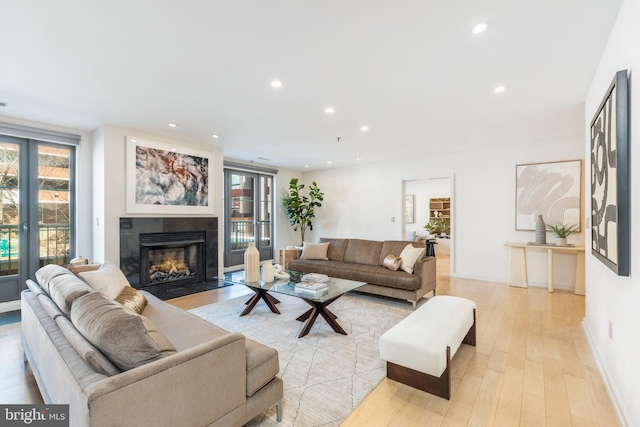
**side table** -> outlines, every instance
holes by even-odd
[[[288,262],[291,260],[297,260],[301,251],[297,249],[280,249],[279,258],[279,262],[282,266],[284,270],[288,270]]]

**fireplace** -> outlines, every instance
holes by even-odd
[[[163,299],[168,299],[218,287],[217,274],[217,244],[217,218],[191,218],[120,218],[120,266],[132,286],[138,289],[143,289]]]

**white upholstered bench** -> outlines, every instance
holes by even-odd
[[[476,346],[476,303],[464,298],[449,296],[435,296],[381,336],[379,341],[381,358],[387,362],[387,377],[415,388],[449,399],[451,390],[450,375],[450,361],[462,343]]]

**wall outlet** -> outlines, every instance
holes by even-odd
[[[612,322],[610,319],[609,321],[608,334],[610,339],[612,339],[612,328],[613,330]]]
[[[395,223],[395,217],[391,217],[391,222],[394,223]]]

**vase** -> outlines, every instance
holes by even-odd
[[[542,215],[538,215],[537,218],[535,225],[535,234],[536,244],[542,244],[542,245],[546,244],[546,225],[544,221],[543,220]]]
[[[248,246],[244,254],[245,282],[257,282],[260,278],[260,256],[259,252],[255,246],[255,242],[249,242]]]
[[[261,280],[266,283],[267,282],[273,282],[274,280],[274,267],[271,260],[267,260],[262,263],[261,274]]]

